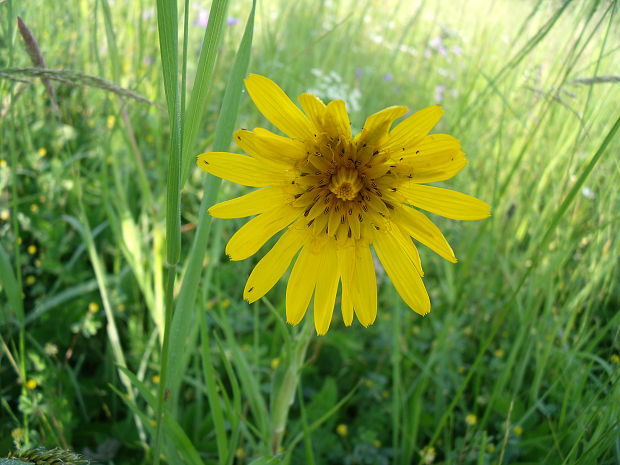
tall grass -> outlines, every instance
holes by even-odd
[[[618,159],[620,38],[617,2],[544,1],[404,2],[284,2],[214,1],[205,27],[207,4],[198,1],[76,2],[62,9],[44,2],[0,2],[0,127],[0,319],[2,326],[0,357],[0,456],[10,449],[37,446],[73,448],[104,463],[239,464],[315,464],[505,463],[608,464],[619,462],[620,367],[618,262]],[[396,103],[415,109],[441,102],[447,114],[436,130],[457,136],[469,158],[469,167],[445,185],[491,202],[493,217],[482,223],[458,223],[434,217],[455,249],[459,264],[447,264],[427,250],[421,252],[434,309],[423,319],[407,309],[387,279],[380,275],[379,316],[372,328],[345,327],[337,315],[328,336],[319,338],[284,323],[284,282],[251,307],[242,300],[243,284],[255,260],[228,262],[221,246],[243,221],[209,220],[208,207],[245,191],[193,168],[193,155],[206,150],[226,151],[236,127],[270,127],[241,90],[248,71],[272,77],[292,96],[310,89],[324,99],[345,98],[356,132],[370,113]],[[17,31],[17,14],[31,30],[49,67],[57,71],[37,75]],[[55,87],[60,116],[56,117],[41,75]]]

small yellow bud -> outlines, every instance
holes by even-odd
[[[157,423],[155,419],[151,419],[150,418],[149,423],[152,427],[154,427],[158,424]]]
[[[46,148],[42,147],[38,149],[38,153],[40,157],[45,157],[47,155],[47,151]]]
[[[382,445],[381,441],[379,440],[375,440],[374,439],[373,444],[376,448],[380,448]]]
[[[0,211],[0,219],[2,219],[4,221],[8,221],[10,217],[10,213],[8,209],[2,209],[4,210]]]
[[[231,303],[229,299],[223,299],[221,302],[221,308],[226,309],[226,308],[230,307]]]
[[[30,205],[30,211],[33,213],[37,213],[39,211],[39,207],[38,205],[33,203],[33,204]]]
[[[465,367],[461,365],[461,366],[458,367],[457,370],[458,373],[461,374],[465,373],[466,369]]]
[[[278,368],[279,364],[280,363],[279,358],[273,358],[271,361],[271,366],[272,370],[276,370]]]
[[[91,302],[90,304],[89,302],[88,308],[89,312],[93,313],[97,313],[99,310],[100,309],[98,304],[95,302]]]
[[[513,430],[516,436],[521,436],[523,433],[523,428],[521,426],[517,425],[518,426],[515,426]]]
[[[0,168],[3,168],[7,166],[7,164],[6,160],[2,159],[0,159]]]
[[[496,349],[494,353],[497,358],[503,358],[505,354],[505,351],[502,349]]]
[[[37,250],[37,247],[34,245],[30,245],[29,247],[28,245],[27,252],[31,255],[32,255],[36,254]]]
[[[31,379],[27,381],[26,384],[27,389],[32,390],[34,390],[38,385],[38,383],[33,379]]]
[[[116,118],[114,115],[110,115],[107,117],[106,124],[109,129],[111,129],[114,127]]]
[[[612,354],[610,358],[611,363],[615,364],[620,363],[620,356],[617,354]]]
[[[348,429],[347,425],[343,424],[339,424],[336,429],[337,434],[341,436],[342,437],[344,437],[348,435]]]
[[[35,276],[31,275],[28,275],[25,281],[27,285],[33,285],[36,281],[36,280]]]
[[[465,418],[465,422],[469,425],[475,425],[477,422],[477,416],[473,414],[468,414]]]
[[[160,380],[160,376],[158,375],[153,375],[152,378],[153,383],[155,384],[159,384]]]
[[[429,465],[433,463],[436,457],[436,451],[434,447],[430,447],[426,446],[420,453],[421,459],[421,463],[427,465]]]
[[[245,450],[242,448],[240,447],[235,450],[235,456],[240,459],[244,458],[245,456]]]
[[[488,444],[486,448],[487,452],[492,453],[495,451],[495,445],[491,443],[489,444]]]

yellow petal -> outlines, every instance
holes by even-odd
[[[439,105],[433,105],[417,112],[407,118],[399,124],[391,131],[385,148],[395,151],[414,146],[422,140],[438,122],[443,114],[443,108]]]
[[[293,267],[288,283],[286,293],[286,314],[287,322],[293,325],[298,324],[304,316],[313,293],[318,275],[321,270],[321,255],[313,251],[311,246],[304,246],[301,251]]]
[[[333,241],[330,240],[323,249],[321,253],[321,270],[317,279],[314,300],[314,321],[316,330],[318,335],[324,335],[329,328],[332,318],[339,281],[338,264],[337,256]]]
[[[197,165],[204,170],[211,174],[235,183],[253,187],[261,187],[286,182],[290,182],[291,174],[280,170],[266,168],[264,163],[251,157],[232,153],[220,152],[208,152],[197,156]]]
[[[255,74],[251,74],[245,81],[246,87],[250,96],[261,113],[275,126],[289,136],[301,140],[310,140],[314,138],[314,126],[303,113],[289,98],[277,84],[268,78]]]
[[[355,273],[353,279],[353,287],[352,296],[354,309],[358,319],[362,325],[366,327],[374,323],[377,311],[377,291],[376,278],[372,256],[369,245],[358,243],[355,252]]]
[[[417,249],[411,240],[409,236],[401,232],[400,228],[396,227],[397,228],[392,228],[390,232],[394,238],[398,243],[401,250],[409,259],[413,264],[422,278],[424,275],[418,250]]]
[[[264,160],[278,167],[291,169],[292,163],[306,158],[306,151],[305,146],[302,142],[275,134],[265,129],[257,128],[253,132],[243,129],[236,131],[234,135],[235,140],[240,147],[248,154],[261,160]]]
[[[299,95],[299,100],[302,107],[305,113],[306,113],[317,129],[321,130],[323,127],[326,108],[325,104],[317,97],[315,95],[306,93]]]
[[[350,293],[350,286],[343,281],[341,281],[342,283],[341,308],[341,312],[345,326],[351,326],[353,319],[353,305]]]
[[[335,100],[330,102],[327,106],[325,117],[325,125],[331,129],[331,134],[335,136],[339,136],[345,140],[351,140],[351,128],[345,102],[341,100]]]
[[[289,266],[291,261],[303,244],[304,236],[301,231],[293,229],[288,229],[280,238],[267,254],[256,264],[249,277],[244,290],[244,299],[251,303],[257,300],[266,294],[278,281]]]
[[[437,187],[417,184],[412,183],[404,184],[399,187],[400,192],[407,198],[408,203],[427,211],[449,218],[457,220],[477,220],[486,218],[490,216],[490,206],[484,202],[476,198],[459,192]]]
[[[374,245],[375,250],[386,272],[392,281],[396,289],[404,301],[416,312],[422,315],[427,314],[430,310],[430,301],[422,280],[414,265],[405,254],[403,254],[399,243],[389,231],[382,234],[376,234]]]
[[[367,143],[376,145],[381,143],[386,136],[394,120],[402,116],[408,111],[407,107],[401,106],[391,106],[380,111],[368,117],[361,132],[356,138],[358,146],[362,146]]]
[[[341,308],[343,319],[346,326],[350,326],[352,324],[353,316],[353,306],[352,293],[354,292],[353,283],[353,279],[355,267],[355,246],[342,246],[337,249],[338,265],[342,285]]]
[[[407,234],[428,247],[445,259],[453,263],[457,262],[455,255],[447,240],[436,225],[425,215],[421,212],[407,206],[403,206],[398,209],[393,217],[398,226]]]
[[[265,242],[296,219],[303,212],[295,207],[285,206],[265,212],[247,222],[231,237],[226,247],[226,252],[229,256],[231,260],[242,260],[256,253]]]
[[[219,218],[239,218],[256,215],[280,206],[293,199],[292,195],[277,187],[265,187],[236,198],[216,204],[209,209],[209,214],[214,217]]]
[[[424,136],[421,142],[412,149],[407,150],[402,158],[404,162],[412,169],[412,181],[418,183],[426,183],[442,181],[452,178],[456,174],[467,164],[466,156],[461,150],[459,141],[455,138],[451,136],[442,134]],[[393,156],[398,157],[398,152]]]

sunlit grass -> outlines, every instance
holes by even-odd
[[[162,423],[162,460],[168,463],[239,464],[278,454],[272,463],[363,464],[458,463],[617,463],[619,406],[618,225],[619,179],[617,120],[620,86],[616,80],[588,84],[593,76],[618,76],[620,61],[616,2],[390,2],[258,2],[251,50],[242,37],[252,2],[216,2],[222,27],[221,47],[207,50],[200,66],[207,4],[189,1],[186,100],[175,109],[166,98],[163,74],[176,67],[179,90],[183,79],[183,2],[179,2],[177,65],[162,65],[154,2],[77,2],[64,10],[44,1],[0,2],[0,263],[2,340],[0,374],[0,455],[23,445],[72,448],[106,463],[153,463],[160,397],[172,392]],[[380,280],[379,315],[374,326],[345,328],[337,315],[328,336],[312,339],[280,449],[273,451],[273,391],[280,387],[299,331],[284,324],[284,282],[251,307],[242,300],[243,286],[254,261],[228,262],[221,247],[242,221],[208,221],[207,206],[241,193],[239,186],[207,178],[191,164],[193,155],[208,150],[226,150],[232,129],[266,125],[245,94],[224,92],[239,88],[247,70],[274,78],[292,97],[309,89],[325,99],[344,98],[356,132],[368,114],[395,103],[416,110],[437,102],[447,111],[437,131],[459,137],[470,165],[449,184],[491,203],[493,216],[485,222],[464,224],[435,217],[460,261],[449,265],[421,246],[433,309],[425,319],[407,309],[386,279]],[[32,31],[50,68],[74,70],[105,79],[157,103],[152,106],[88,84],[53,81],[61,117],[53,115],[46,90],[38,79],[6,70],[33,66],[15,27],[18,14]],[[181,224],[166,226],[167,200],[177,201],[167,191],[171,141],[177,140]],[[180,318],[170,327],[169,370],[161,377],[165,321],[172,319],[171,302],[165,311],[166,292]],[[177,232],[180,246],[174,285],[166,291],[165,265],[176,252],[166,250]],[[216,27],[206,44],[218,43]]]

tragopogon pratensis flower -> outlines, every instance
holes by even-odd
[[[423,272],[418,251],[411,238],[427,246],[451,263],[457,261],[452,249],[438,228],[417,208],[458,220],[478,220],[490,216],[490,206],[466,194],[424,184],[450,179],[468,163],[457,139],[445,134],[428,135],[444,112],[438,104],[419,111],[391,128],[393,122],[409,110],[403,106],[389,107],[368,117],[361,132],[353,137],[344,101],[335,100],[326,105],[314,95],[303,93],[299,98],[303,112],[290,100],[279,86],[266,77],[253,74],[244,81],[250,96],[263,115],[288,138],[261,128],[236,131],[234,140],[248,155],[219,152],[204,153],[197,157],[197,165],[209,173],[238,184],[260,188],[240,197],[217,204],[208,211],[217,218],[238,218],[256,215],[238,230],[227,243],[226,252],[232,260],[243,260],[256,253],[272,236],[285,229],[278,241],[253,269],[244,289],[244,298],[252,303],[266,294],[277,283],[297,254],[286,289],[286,318],[293,326],[301,321],[314,294],[314,321],[317,334],[326,334],[331,321],[339,284],[341,288],[341,307],[344,323],[350,325],[355,314],[363,326],[373,324],[377,311],[377,287],[371,245],[403,300],[417,313],[424,315],[430,311],[430,301],[422,280]]]

